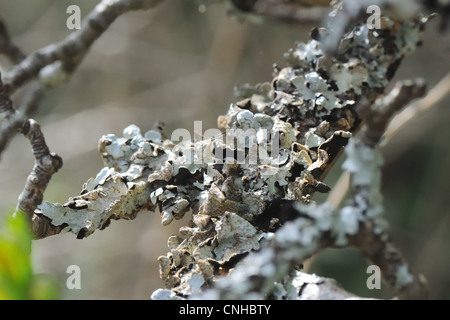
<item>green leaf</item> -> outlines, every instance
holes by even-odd
[[[2,229],[0,235],[0,300],[7,300],[42,299],[52,299],[57,297],[55,284],[48,280],[34,275],[31,262],[31,247],[32,237],[28,221],[25,214],[19,212],[18,214],[8,216]]]

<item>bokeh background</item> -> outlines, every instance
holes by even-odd
[[[273,62],[283,66],[283,54],[297,41],[307,41],[312,25],[297,25],[267,19],[260,23],[240,22],[228,17],[226,7],[220,4],[209,6],[205,12],[201,12],[195,2],[167,0],[156,8],[145,12],[133,12],[120,17],[94,45],[79,69],[67,83],[49,91],[34,117],[41,125],[50,149],[64,158],[64,166],[53,178],[45,195],[45,201],[64,203],[69,197],[78,195],[84,182],[95,175],[103,166],[97,147],[100,137],[111,132],[119,136],[128,124],[137,124],[144,133],[158,120],[166,122],[168,134],[177,128],[186,128],[192,132],[194,120],[203,120],[203,129],[215,128],[218,115],[225,114],[230,103],[234,101],[233,85],[271,81]],[[428,279],[432,299],[450,299],[450,208],[448,200],[450,173],[450,101],[448,97],[403,130],[386,146],[383,189],[386,213],[394,240],[404,253],[414,269],[424,274]],[[110,227],[83,240],[76,240],[74,234],[64,234],[33,242],[32,258],[35,272],[50,275],[60,282],[60,299],[148,299],[154,290],[163,286],[158,274],[157,256],[167,254],[167,236],[176,232],[187,220],[176,221],[166,228],[160,224],[159,213],[141,212],[134,221],[113,221]],[[84,0],[0,0],[0,14],[6,22],[14,41],[27,53],[64,38],[71,32],[66,28],[67,6],[74,4],[79,6],[83,17],[94,8],[96,1]],[[367,264],[356,249],[326,249],[310,263],[309,271],[338,280],[346,289],[359,295],[391,298],[383,283],[381,291],[366,289]],[[427,28],[423,46],[413,55],[406,58],[397,73],[395,79],[423,77],[431,89],[450,69],[450,32],[441,35],[437,31],[437,21],[431,21]],[[33,159],[28,141],[19,135],[12,140],[0,161],[0,215],[4,215],[13,209],[33,164]],[[73,264],[81,266],[81,290],[67,290],[67,267]],[[325,181],[332,187],[340,173],[339,163]],[[2,68],[8,69],[7,60],[1,59]]]

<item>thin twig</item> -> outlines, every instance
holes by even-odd
[[[95,7],[95,8],[85,19],[80,29],[73,32],[59,43],[49,45],[29,55],[18,65],[4,75],[4,82],[6,87],[6,91],[10,94],[30,80],[38,75],[43,68],[59,60],[63,64],[56,64],[52,72],[64,74],[57,79],[65,79],[65,75],[70,75],[81,62],[92,45],[109,27],[120,15],[132,10],[148,9],[162,2],[164,0],[104,0]]]
[[[62,159],[58,155],[51,153],[46,144],[44,136],[38,123],[31,119],[25,121],[30,113],[34,110],[44,91],[44,85],[36,82],[31,87],[19,112],[14,109],[9,94],[35,77],[44,67],[56,62],[61,62],[54,65],[52,72],[61,72],[65,74],[70,74],[75,70],[93,43],[111,24],[118,16],[130,10],[147,9],[157,4],[163,0],[118,0],[110,1],[104,0],[89,14],[81,29],[71,34],[61,42],[44,48],[24,58],[20,51],[14,50],[8,34],[4,24],[0,24],[0,35],[3,39],[4,50],[10,53],[12,58],[22,61],[4,76],[4,82],[0,82],[0,115],[3,115],[2,124],[0,128],[0,153],[13,134],[19,130],[30,140],[35,160],[34,166],[19,197],[15,214],[23,213],[27,215],[31,223],[33,235],[37,239],[46,236],[59,233],[64,226],[53,226],[48,218],[36,211],[37,206],[42,203],[44,192],[51,178],[62,166]],[[64,79],[64,76],[56,79]]]
[[[405,259],[399,248],[395,246],[386,232],[380,233],[377,226],[371,221],[367,221],[360,229],[357,235],[350,241],[353,245],[357,246],[371,263],[379,267],[384,278],[393,290],[396,297],[400,299],[427,299],[429,292],[426,278],[421,274],[414,274]]]
[[[52,175],[58,171],[62,166],[62,160],[58,155],[50,153],[48,146],[46,144],[44,136],[38,123],[32,119],[28,119],[21,130],[25,137],[29,139],[35,159],[35,164],[32,171],[28,177],[26,184],[23,191],[19,197],[19,202],[16,208],[31,216],[38,205],[42,202],[43,194]]]
[[[0,75],[0,155],[12,135],[14,130],[17,130],[21,124],[16,122],[14,118],[16,111],[13,106],[9,95],[7,94]]]
[[[367,121],[362,137],[365,144],[372,147],[378,144],[387,126],[395,113],[399,112],[401,109],[411,101],[424,95],[426,88],[424,81],[421,79],[417,79],[414,81],[403,81],[397,82],[396,86],[386,96],[381,99],[378,99],[372,107],[361,111],[367,115],[365,117]]]
[[[450,94],[450,71],[431,89],[425,97],[411,104],[406,108],[394,117],[388,126],[384,134],[384,140],[383,145],[387,145],[392,138],[405,128],[413,121],[437,105],[446,97]]]
[[[0,53],[5,55],[14,63],[18,63],[22,61],[26,56],[22,50],[12,42],[12,41],[5,23],[4,22],[1,16],[0,18]]]
[[[9,95],[5,92],[3,84],[0,79],[0,113],[3,117],[0,128],[0,151],[3,150],[8,140],[15,132],[20,131],[30,140],[31,145],[35,159],[35,163],[32,171],[28,176],[27,181],[23,190],[19,197],[19,201],[16,210],[16,214],[22,213],[27,215],[32,225],[32,229],[33,235],[37,238],[43,234],[52,234],[61,230],[61,228],[52,226],[48,218],[37,216],[34,212],[38,205],[42,203],[44,192],[53,174],[61,168],[62,164],[62,159],[57,155],[50,153],[45,141],[44,136],[37,122],[31,119],[25,121],[26,115],[35,109],[37,103],[42,96],[43,90],[41,84],[35,84],[29,91],[24,101],[23,106],[19,112],[14,109]]]
[[[406,299],[427,299],[428,293],[426,282],[423,277],[412,272],[401,252],[391,241],[387,232],[387,222],[380,216],[383,212],[381,189],[381,169],[382,159],[379,144],[384,131],[392,116],[411,101],[424,95],[425,87],[423,80],[418,79],[414,81],[405,81],[397,82],[396,86],[384,97],[376,100],[372,106],[366,104],[366,109],[361,111],[365,119],[365,127],[346,148],[347,158],[343,165],[344,169],[350,172],[350,187],[353,193],[353,205],[351,210],[355,210],[367,218],[360,228],[353,243],[358,246],[365,256],[380,268],[384,277],[399,298]],[[343,211],[350,207],[343,207]]]
[[[121,14],[134,10],[147,9],[158,4],[164,0],[102,0],[86,18],[80,30],[76,30],[59,43],[49,45],[27,56],[12,42],[4,22],[0,19],[0,53],[4,53],[13,61],[17,63],[11,70],[2,75],[2,85],[0,95],[0,155],[9,141],[30,115],[31,111],[35,109],[44,92],[44,86],[54,86],[67,79],[68,75],[73,73],[93,44]],[[3,96],[13,94],[17,89],[37,76],[40,73],[42,84],[36,83],[30,86],[30,91],[25,98],[22,108],[18,112],[13,108],[11,102]],[[44,73],[40,72],[47,66]]]
[[[3,121],[0,122],[0,155],[1,155],[10,139],[19,131],[25,123],[26,119],[36,110],[39,102],[43,97],[45,91],[42,84],[34,80],[27,89],[26,95],[21,103],[20,108],[16,111],[12,106],[6,110],[4,112],[5,117]]]
[[[51,178],[62,166],[62,158],[50,151],[46,144],[44,136],[38,123],[32,119],[28,119],[21,129],[22,133],[29,139],[35,159],[35,163],[32,170],[27,179],[26,183],[22,192],[19,196],[18,202],[15,214],[22,213],[26,214],[32,223],[32,230],[35,238],[40,238],[41,233],[49,233],[53,229],[61,230],[52,226],[47,218],[38,216],[34,212],[38,205],[42,203],[44,192]]]

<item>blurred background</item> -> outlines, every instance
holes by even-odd
[[[268,19],[261,23],[240,22],[229,17],[224,5],[212,5],[204,12],[192,1],[167,0],[156,8],[145,12],[132,12],[120,17],[94,45],[77,71],[67,83],[48,91],[34,117],[41,125],[50,149],[63,157],[64,166],[53,178],[45,194],[45,201],[64,203],[72,196],[78,195],[84,182],[97,174],[103,166],[97,147],[101,135],[112,133],[121,136],[123,128],[130,124],[137,124],[144,133],[158,120],[165,121],[167,134],[177,128],[186,128],[192,132],[195,120],[203,120],[203,130],[216,127],[217,116],[225,113],[233,100],[233,85],[271,81],[273,63],[284,66],[283,55],[296,41],[308,41],[312,25],[296,25]],[[383,190],[386,214],[394,241],[400,247],[415,270],[425,275],[429,281],[431,297],[437,299],[450,299],[450,209],[448,200],[450,173],[450,101],[447,97],[395,137],[384,150],[385,158]],[[32,258],[35,272],[51,275],[60,282],[60,299],[148,299],[154,290],[164,285],[159,278],[157,257],[167,253],[167,237],[178,230],[186,221],[176,221],[166,228],[161,225],[159,213],[141,212],[134,221],[113,221],[110,227],[83,240],[76,240],[74,234],[64,234],[33,242]],[[96,1],[84,0],[1,0],[0,14],[6,22],[15,43],[27,53],[62,39],[71,32],[66,28],[67,6],[74,4],[80,6],[82,18],[94,8]],[[370,290],[366,288],[367,264],[356,249],[327,249],[314,258],[309,271],[338,280],[347,290],[359,295],[390,298],[388,289]],[[413,55],[405,59],[394,79],[424,77],[430,89],[450,70],[450,33],[438,34],[436,21],[432,21],[427,28],[423,46]],[[28,141],[18,134],[3,153],[0,163],[0,214],[4,215],[13,209],[34,161]],[[66,288],[67,267],[74,264],[81,267],[81,290],[70,290]],[[325,181],[332,187],[340,174],[340,168],[338,163]],[[9,67],[5,60],[1,60],[3,68]]]

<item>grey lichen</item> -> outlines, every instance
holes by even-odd
[[[409,271],[407,265],[402,265],[397,268],[396,273],[396,280],[395,287],[398,289],[402,288],[413,282],[413,277]]]
[[[162,224],[167,225],[191,211],[192,215],[188,225],[180,229],[180,235],[171,236],[168,243],[169,253],[159,258],[161,277],[170,291],[158,290],[151,297],[171,299],[199,294],[214,283],[229,298],[264,298],[273,290],[276,282],[286,275],[292,267],[323,247],[323,240],[330,245],[343,245],[357,233],[363,214],[348,207],[337,211],[325,204],[289,206],[292,202],[309,203],[313,192],[326,192],[330,189],[320,181],[361,122],[355,108],[362,96],[371,103],[380,97],[400,60],[417,45],[424,21],[418,20],[401,24],[387,18],[384,30],[378,31],[368,30],[364,24],[359,24],[344,36],[335,57],[325,56],[316,40],[298,44],[286,54],[287,67],[275,67],[273,81],[253,86],[246,85],[235,89],[242,99],[231,105],[226,115],[219,117],[218,126],[223,134],[179,144],[165,138],[160,130],[151,130],[143,135],[135,125],[125,128],[122,138],[111,134],[101,138],[99,145],[105,167],[96,177],[87,181],[80,195],[63,205],[44,202],[39,208],[41,214],[52,220],[52,224],[60,226],[81,238],[107,226],[112,219],[132,219],[139,210],[160,210]],[[365,183],[376,176],[368,171],[359,175],[359,165],[379,165],[378,158],[369,151],[359,150],[345,163],[350,172],[354,171],[359,182]],[[260,279],[257,293],[253,282],[242,282],[250,276]],[[228,279],[216,282],[216,276],[229,273]],[[250,253],[261,249],[262,243],[271,243],[256,255]],[[287,210],[275,206],[288,203]],[[233,269],[240,260],[239,268]],[[376,210],[371,216],[379,214]]]
[[[269,241],[265,243],[261,251],[253,253],[241,261],[239,265],[225,278],[218,280],[212,290],[205,292],[199,297],[209,299],[214,296],[223,299],[243,299],[250,296],[260,299],[272,296],[283,296],[283,299],[297,299],[301,297],[292,297],[292,287],[298,287],[299,277],[285,279],[285,276],[315,253],[326,247],[338,247],[347,245],[353,238],[368,218],[355,207],[352,212],[347,208],[335,210],[327,203],[317,205],[313,203],[309,204],[298,204],[293,205],[291,209],[297,212],[298,216],[295,220],[288,222],[277,231]],[[301,275],[304,280],[306,276]]]
[[[357,205],[364,211],[367,216],[373,218],[376,222],[378,217],[382,215],[383,207],[381,189],[381,173],[380,168],[383,162],[379,146],[372,148],[365,145],[357,145],[356,141],[352,141],[347,145],[346,150],[347,158],[343,165],[343,169],[351,173],[352,175],[352,183],[355,188],[359,188],[359,193],[355,198]]]
[[[304,272],[296,271],[291,280],[277,283],[277,288],[274,293],[274,297],[279,300],[351,300],[355,299],[359,300],[366,299],[354,295],[346,291],[333,279],[320,277],[315,274],[309,274]]]
[[[215,259],[223,263],[230,260],[233,256],[259,249],[258,231],[251,223],[232,212],[226,212],[217,222],[215,226],[217,237],[217,241],[219,244],[213,251]]]
[[[167,156],[160,141],[151,141],[144,138],[136,126],[130,126],[124,129],[124,138],[117,138],[113,135],[108,135],[102,138],[99,148],[102,153],[105,162],[108,166],[102,169],[96,177],[88,180],[84,185],[80,196],[70,198],[65,205],[43,202],[38,209],[43,212],[46,217],[50,218],[55,226],[64,226],[63,231],[71,231],[81,238],[91,235],[96,229],[103,229],[109,225],[111,219],[132,219],[142,209],[154,209],[154,205],[150,200],[148,177],[155,170],[159,171]],[[152,153],[144,159],[142,155],[149,149],[153,149]],[[147,165],[150,159],[154,160],[151,165]]]

